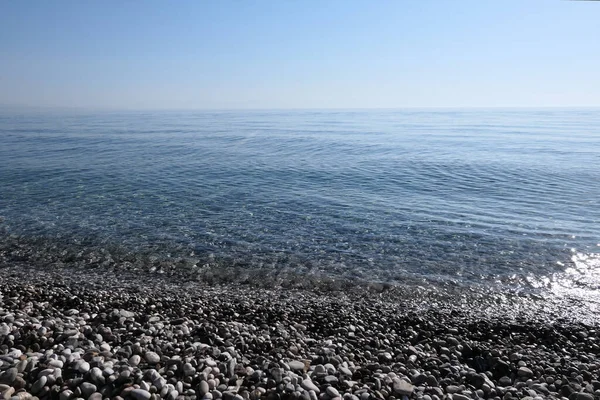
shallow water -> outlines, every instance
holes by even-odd
[[[176,259],[180,268],[211,269],[243,268],[265,273],[289,271],[306,275],[396,283],[411,281],[439,284],[482,285],[591,299],[600,284],[600,110],[564,110],[263,111],[233,112],[0,112],[0,212],[3,242],[43,239],[105,252],[118,247],[122,253],[144,254],[145,259]]]

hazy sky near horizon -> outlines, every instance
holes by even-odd
[[[72,107],[126,109],[247,108],[331,108],[600,106],[600,2],[552,0],[508,0],[328,1],[102,1],[56,1],[0,0],[0,104],[15,106]]]

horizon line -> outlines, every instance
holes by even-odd
[[[157,107],[139,108],[119,107],[89,106],[56,106],[34,105],[22,105],[0,104],[0,110],[5,109],[51,111],[55,110],[72,111],[122,112],[170,112],[185,111],[189,112],[193,111],[200,112],[237,111],[349,111],[368,111],[419,110],[493,110],[546,109],[600,109],[600,105],[539,106],[433,106],[410,106],[388,107],[276,107],[258,107],[254,108],[244,107],[215,107],[163,108]]]

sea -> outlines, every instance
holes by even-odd
[[[159,275],[175,269],[203,279],[251,280],[269,277],[340,280],[358,282],[487,288],[507,292],[575,298],[600,304],[600,132],[600,109],[426,109],[364,110],[135,111],[35,110],[0,110],[0,259],[6,263],[27,262],[48,269],[57,264],[82,268],[117,268],[121,265],[134,265]]]

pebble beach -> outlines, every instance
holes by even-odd
[[[0,1],[0,400],[600,400],[600,28],[593,1],[254,1]]]
[[[563,1],[173,1],[0,1],[0,400],[600,400],[600,47],[599,0]]]
[[[476,290],[461,296],[420,287],[354,287],[301,289],[255,284],[204,283],[175,274],[161,276],[145,271],[124,271],[92,269],[39,268],[16,262],[3,263],[0,272],[0,391],[4,399],[171,399],[237,400],[260,399],[350,400],[389,399],[551,399],[590,400],[600,397],[600,340],[594,319],[583,321],[569,312],[572,308],[540,306],[534,301],[516,298],[490,304]]]
[[[600,136],[598,111],[585,109],[477,110],[384,110],[130,111],[0,112],[0,301],[0,393],[5,399],[336,400],[600,399],[599,284],[600,280],[598,146]]]

